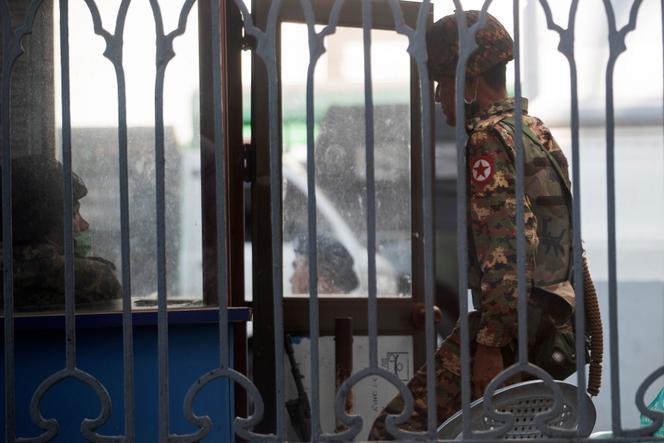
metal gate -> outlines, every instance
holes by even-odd
[[[404,410],[387,428],[402,440],[436,440],[436,400],[433,389],[428,389],[428,431],[416,435],[397,430],[413,409],[413,401],[403,381],[378,363],[379,313],[410,308],[419,296],[424,305],[425,332],[414,337],[427,370],[427,386],[435,386],[434,164],[435,150],[433,91],[428,72],[425,33],[437,5],[427,0],[414,4],[397,0],[272,1],[264,2],[184,0],[169,21],[162,12],[165,2],[149,0],[145,40],[155,40],[152,144],[154,182],[153,227],[156,298],[156,352],[158,388],[158,417],[151,441],[201,441],[219,424],[194,407],[197,396],[220,380],[228,382],[226,422],[228,438],[285,441],[287,437],[284,340],[284,289],[282,163],[280,28],[285,10],[296,10],[307,30],[306,79],[306,189],[316,190],[315,78],[317,65],[337,29],[344,8],[350,8],[362,30],[364,133],[364,156],[367,281],[366,301],[352,302],[366,313],[365,327],[368,343],[368,365],[345,380],[336,394],[335,411],[341,425],[336,432],[321,431],[320,329],[325,314],[318,296],[317,192],[307,192],[308,295],[306,302],[311,363],[311,441],[361,439],[362,419],[346,413],[346,398],[357,383],[372,377],[384,379],[406,398]],[[123,36],[128,14],[137,2],[121,0],[111,21],[102,18],[99,1],[82,0],[89,15],[85,23],[103,43],[102,54],[112,66],[117,94],[117,185],[120,253],[121,313],[115,316],[122,332],[122,385],[120,397],[112,397],[97,375],[79,368],[77,335],[84,318],[77,313],[73,214],[78,200],[73,195],[71,85],[79,80],[70,75],[71,28],[82,24],[69,18],[73,1],[58,0],[59,34],[53,32],[53,8],[46,0],[4,0],[0,2],[2,26],[2,104],[1,108],[4,312],[4,433],[6,441],[50,441],[61,432],[57,418],[42,417],[42,401],[51,389],[66,380],[77,380],[95,393],[102,408],[97,417],[80,422],[80,435],[90,441],[136,441],[143,411],[135,405],[142,382],[136,380],[134,340],[139,319],[132,297],[132,277],[144,264],[132,257],[132,166],[128,118],[126,69],[124,55],[130,42]],[[177,44],[192,19],[194,6],[198,7],[200,58],[200,142],[202,210],[202,303],[219,306],[212,321],[218,334],[218,365],[200,373],[187,387],[182,403],[183,415],[195,430],[189,433],[173,432],[169,377],[169,330],[178,314],[169,313],[169,251],[168,127],[165,123],[165,80],[169,67],[178,56]],[[17,322],[29,321],[39,330],[40,316],[17,314],[15,300],[12,197],[17,190],[12,178],[13,158],[37,152],[61,158],[63,195],[64,317],[65,360],[62,368],[40,381],[33,393],[28,411],[17,409]],[[376,121],[372,64],[372,32],[376,10],[390,18],[395,33],[406,39],[413,68],[413,113],[410,163],[418,172],[412,175],[412,261],[418,295],[410,297],[408,303],[380,301],[377,284]],[[627,25],[619,25],[612,1],[604,0],[594,13],[608,20],[608,63],[605,68],[606,174],[608,261],[608,316],[612,439],[621,441],[660,440],[652,436],[664,421],[664,412],[647,412],[645,394],[664,377],[664,367],[653,367],[636,392],[636,407],[653,422],[637,430],[623,427],[618,322],[618,268],[616,185],[616,117],[614,99],[614,72],[644,2],[631,1]],[[244,332],[232,325],[233,307],[242,306],[243,232],[242,180],[252,181],[252,163],[270,179],[256,184],[265,191],[254,195],[266,218],[254,249],[255,301],[254,307],[272,331],[271,343],[257,342],[254,352],[264,352],[275,375],[255,383],[243,367]],[[574,275],[582,275],[582,190],[579,85],[575,47],[577,9],[585,2],[572,0],[563,25],[554,19],[551,1],[526,2],[545,17],[548,28],[560,38],[559,51],[569,63],[570,95],[570,132],[574,203]],[[517,251],[519,271],[519,361],[499,375],[486,390],[490,398],[505,380],[524,372],[543,380],[554,394],[554,409],[562,407],[562,393],[549,374],[528,362],[525,262],[523,141],[517,140]],[[255,139],[263,139],[265,146],[242,139],[241,98],[237,99],[241,48],[250,49],[266,73],[252,75],[266,89],[263,111],[265,133],[253,128]],[[468,253],[465,191],[456,198],[457,278],[460,313],[468,312]],[[459,21],[460,53],[456,84],[456,113],[463,116],[464,68],[475,47],[474,37],[485,17],[472,27],[465,24],[462,1],[453,0]],[[470,335],[467,315],[460,315],[463,416],[470,417]],[[513,0],[512,12],[515,61],[514,96],[521,99],[522,4]],[[466,185],[465,145],[467,138],[463,122],[456,122],[456,189],[463,190]],[[20,66],[25,41],[38,27],[45,50],[28,66]],[[20,122],[41,113],[47,116],[45,135],[21,137]],[[586,419],[586,372],[579,358],[576,377],[579,423]],[[500,439],[509,430],[504,427],[488,432],[473,431],[470,418],[463,420],[463,440]],[[123,404],[122,431],[109,436],[101,429],[112,415],[111,403]],[[548,428],[542,420],[539,430],[551,440],[583,440],[579,432]],[[582,289],[577,288],[576,333],[583,337],[586,326]],[[29,436],[17,426],[17,416],[29,414],[36,427]],[[46,85],[51,79],[40,64],[60,66],[60,85]],[[267,417],[274,419],[274,427],[263,432],[255,429]],[[58,87],[61,106],[52,116],[53,100]],[[576,355],[584,355],[584,340],[576,340]],[[61,140],[61,153],[54,148],[56,133]],[[484,14],[494,2],[486,0],[481,8]],[[661,127],[661,115],[649,116]],[[39,52],[36,39],[29,50]],[[523,113],[518,99],[516,116]]]

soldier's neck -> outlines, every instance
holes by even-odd
[[[480,115],[486,111],[495,103],[504,100],[508,97],[506,87],[495,89],[490,86],[482,79],[478,83],[478,91],[477,98],[479,110]]]

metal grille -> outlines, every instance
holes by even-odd
[[[22,55],[21,39],[31,33],[36,14],[44,1],[28,0],[24,21],[12,27],[11,1],[0,1],[2,28],[2,99],[1,116],[4,310],[5,441],[47,442],[58,433],[57,420],[43,418],[39,408],[46,392],[64,379],[75,379],[89,386],[98,395],[102,410],[96,418],[83,420],[80,433],[89,441],[135,441],[135,428],[139,413],[135,407],[134,357],[130,260],[127,119],[123,31],[131,1],[122,0],[113,29],[102,23],[96,0],[85,0],[96,34],[105,40],[104,55],[113,66],[117,80],[119,173],[122,259],[124,376],[124,433],[110,437],[97,432],[111,414],[111,397],[96,377],[77,368],[72,219],[72,191],[68,0],[59,0],[62,109],[62,137],[64,176],[64,223],[66,351],[66,367],[44,380],[34,393],[30,413],[43,434],[33,438],[17,435],[16,416],[12,225],[12,156],[10,110],[13,67]],[[367,212],[369,367],[353,374],[341,387],[336,398],[336,415],[347,428],[335,434],[320,434],[319,321],[317,254],[316,192],[308,192],[309,315],[312,367],[311,371],[312,439],[341,441],[356,438],[362,426],[362,418],[345,413],[345,398],[356,383],[373,376],[385,379],[405,397],[405,411],[387,420],[387,429],[400,439],[436,440],[436,389],[428,389],[428,431],[415,434],[398,429],[413,410],[413,399],[402,380],[378,365],[377,345],[376,234],[374,101],[371,65],[372,8],[389,8],[397,32],[409,40],[408,52],[416,64],[421,103],[421,201],[424,239],[423,262],[428,386],[435,386],[434,271],[432,188],[434,173],[430,160],[433,156],[431,86],[428,74],[425,36],[430,0],[422,0],[416,28],[406,26],[398,0],[379,2],[362,0],[363,35]],[[219,313],[219,367],[203,375],[189,388],[183,405],[185,417],[199,430],[189,435],[174,435],[169,429],[169,324],[167,311],[164,149],[164,76],[170,61],[176,56],[172,45],[183,32],[195,1],[185,0],[175,30],[166,31],[158,0],[149,0],[156,32],[155,125],[157,242],[158,284],[158,332],[159,426],[153,441],[200,441],[214,425],[209,417],[195,415],[192,404],[197,394],[217,379],[227,379],[244,388],[253,406],[249,418],[232,417],[234,434],[248,440],[284,441],[286,433],[285,408],[276,407],[276,429],[274,434],[257,434],[252,428],[263,419],[265,408],[262,397],[249,378],[233,369],[230,364],[227,273],[226,170],[223,141],[222,63],[220,1],[211,1],[212,48],[217,232],[216,236]],[[620,55],[626,50],[625,39],[635,28],[642,0],[633,0],[628,24],[618,27],[611,0],[602,0],[609,27],[609,62],[606,68],[606,137],[609,257],[609,325],[613,435],[616,440],[641,441],[663,425],[664,414],[646,411],[644,396],[647,389],[664,375],[664,366],[655,370],[638,388],[636,406],[654,422],[640,429],[624,429],[621,423],[616,249],[614,69]],[[256,40],[255,53],[264,63],[268,74],[270,189],[281,190],[277,50],[277,31],[281,0],[272,0],[265,29],[259,29],[243,0],[234,0],[243,18],[245,34]],[[542,400],[536,407],[562,408],[562,394],[550,374],[528,362],[524,218],[524,158],[522,140],[517,136],[517,240],[519,303],[518,362],[501,373],[487,388],[488,399],[507,379],[524,372],[544,381],[554,393],[555,402]],[[578,76],[574,51],[575,21],[579,0],[571,0],[567,28],[555,23],[548,0],[539,0],[550,30],[560,35],[559,50],[570,63],[571,130],[574,195],[574,275],[582,275],[581,210]],[[312,1],[299,0],[308,30],[309,54],[306,95],[307,143],[307,188],[315,190],[314,121],[314,76],[317,62],[325,51],[325,39],[335,32],[344,0],[334,0],[327,26],[316,28]],[[270,209],[273,265],[272,282],[276,384],[274,389],[277,406],[285,404],[284,383],[282,248],[282,194],[272,192]],[[466,26],[461,0],[454,0],[459,25],[460,53],[456,84],[456,115],[463,115],[464,73],[468,58],[476,48],[474,35],[486,23],[484,14],[476,25]],[[462,314],[468,311],[466,194],[460,191],[457,201],[457,214],[459,302]],[[470,336],[467,316],[460,316],[463,415],[470,416]],[[514,0],[516,132],[521,133],[521,29],[519,0]],[[467,136],[462,122],[456,124],[457,156],[457,189],[466,189],[465,147]],[[463,422],[463,440],[500,439],[508,431],[500,427],[483,431],[472,430],[469,418]],[[529,422],[522,431],[558,439],[578,439],[577,432],[538,427]],[[577,373],[579,420],[585,420],[585,370],[580,358]],[[577,289],[576,331],[581,337],[585,331],[583,292]],[[584,340],[577,340],[577,355],[584,355]],[[481,11],[486,12],[492,2],[487,0]],[[493,412],[488,400],[486,412]],[[519,421],[519,409],[512,410]]]

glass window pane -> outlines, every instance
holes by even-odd
[[[317,64],[314,79],[314,146],[316,165],[319,291],[320,295],[346,293],[357,296],[366,296],[368,291],[366,157],[364,72],[358,62],[363,59],[363,30],[358,28],[339,27],[325,42],[326,51]],[[372,30],[372,59],[374,102],[375,185],[376,193],[377,288],[379,296],[410,296],[411,252],[410,92],[410,59],[405,38],[390,30]],[[308,293],[306,250],[307,241],[306,120],[306,88],[308,61],[302,54],[308,54],[306,24],[284,23],[281,28],[282,34],[281,68],[282,76],[283,188],[284,214],[283,238],[284,244],[284,295],[302,295]]]
[[[23,233],[19,245],[15,239],[15,273],[16,303],[20,310],[62,309],[64,301],[64,272],[62,151],[64,118],[62,108],[59,8],[51,2],[44,2],[33,33],[24,40],[26,52],[13,69],[12,151],[17,170],[13,195],[24,194],[29,201],[24,205],[14,205],[14,220],[33,219],[50,220],[45,237],[34,224],[13,224]],[[74,172],[74,215],[76,294],[78,309],[120,309],[121,252],[118,79],[113,64],[104,56],[105,40],[94,33],[92,15],[85,2],[75,2],[69,8],[71,135],[72,168]],[[175,55],[166,69],[163,97],[164,105],[166,273],[169,302],[176,304],[200,304],[202,300],[201,184],[199,121],[198,30],[196,8],[189,14],[186,33],[174,40]],[[130,3],[124,31],[123,64],[125,79],[129,189],[129,222],[132,296],[137,306],[155,306],[157,286],[157,262],[155,148],[155,29],[152,11],[148,3]],[[101,9],[102,21],[108,32],[114,32],[119,3],[106,3]],[[166,27],[175,25],[183,4],[167,2],[161,5]],[[29,273],[39,263],[48,263],[53,273],[43,286]],[[29,251],[42,251],[37,256]],[[53,192],[43,192],[48,186]]]

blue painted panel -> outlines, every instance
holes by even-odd
[[[217,323],[170,324],[169,333],[170,433],[191,434],[197,430],[183,415],[183,402],[186,391],[201,376],[219,365],[218,344],[219,336]],[[65,365],[65,342],[63,330],[19,329],[16,338],[17,429],[20,437],[38,436],[42,431],[32,423],[29,414],[30,399],[39,383]],[[97,430],[102,435],[123,435],[124,429],[122,329],[118,327],[80,328],[77,333],[77,366],[99,379],[109,392],[112,403],[112,413],[107,423]],[[134,339],[136,437],[138,442],[156,441],[158,428],[157,325],[134,326]],[[93,390],[77,380],[64,380],[51,388],[42,400],[41,413],[46,418],[56,418],[60,424],[60,434],[52,441],[70,443],[84,441],[80,434],[80,423],[85,418],[95,418],[101,411],[100,402]],[[214,424],[212,431],[203,442],[231,442],[232,390],[227,380],[210,383],[194,400],[194,414],[210,416]],[[1,404],[0,424],[4,429],[4,403]],[[0,389],[4,400],[4,387],[0,382]],[[0,374],[4,375],[4,368],[0,367]]]

